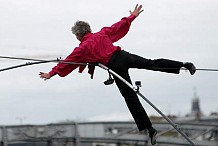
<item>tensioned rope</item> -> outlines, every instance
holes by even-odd
[[[4,56],[0,56],[0,58],[7,59],[20,60],[31,61],[35,61],[33,62],[27,62],[23,64],[13,66],[1,69],[0,68],[0,72],[8,70],[17,68],[31,65],[40,64],[53,62],[56,63],[72,64],[79,65],[93,65],[95,64],[84,63],[68,62],[61,61],[61,58],[57,58],[56,60],[46,60],[36,59],[28,58],[16,57]]]
[[[50,62],[58,62],[70,64],[85,65],[89,65],[89,63],[83,63],[69,62],[64,62],[60,59],[62,58],[60,57],[54,60],[49,60],[35,59],[30,58],[18,57],[4,56],[0,56],[0,58],[7,59],[19,60],[34,61]]]
[[[57,63],[69,64],[82,65],[96,65],[96,63],[85,63],[69,62],[65,62],[60,59],[62,58],[58,58],[54,60],[50,60],[34,59],[30,58],[18,57],[4,56],[0,56],[0,58],[5,59],[21,60],[30,61],[36,61],[34,62],[27,62],[24,64],[14,66],[1,69],[0,68],[0,72],[8,70],[17,68],[31,65],[46,63],[52,62]],[[218,69],[206,68],[197,68],[194,70],[205,71],[218,72]],[[169,69],[179,69],[177,68],[150,68],[151,70],[164,69],[168,70]],[[181,70],[188,70],[185,68],[181,68]]]

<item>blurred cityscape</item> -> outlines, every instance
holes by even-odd
[[[0,146],[143,146],[147,146],[151,145],[150,140],[148,134],[143,132],[139,132],[134,122],[133,121],[117,122],[118,121],[110,122],[83,122],[67,121],[53,124],[41,125],[22,125],[0,126]],[[167,115],[178,127],[183,133],[185,133],[196,146],[218,146],[218,113],[215,112],[205,116],[201,110],[200,101],[195,91],[194,96],[191,105],[191,111],[184,117],[178,117],[174,115]],[[155,128],[158,130],[157,139],[157,146],[186,146],[190,145],[183,136],[180,135],[163,117],[155,116],[150,116],[151,119]]]

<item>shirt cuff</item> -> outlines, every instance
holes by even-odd
[[[131,14],[128,18],[131,23],[136,17],[135,15]]]
[[[57,73],[52,70],[52,71],[49,72],[49,73],[51,77],[57,74]]]

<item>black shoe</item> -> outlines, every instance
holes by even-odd
[[[156,144],[156,140],[157,130],[153,128],[149,129],[149,136],[151,140],[151,144],[154,145]]]
[[[109,85],[114,83],[114,79],[110,78],[104,82],[105,85]]]
[[[189,63],[184,63],[184,67],[189,70],[190,74],[193,75],[195,74],[196,70],[196,68],[193,63],[191,63],[187,62]]]

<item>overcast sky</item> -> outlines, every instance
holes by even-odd
[[[75,21],[82,20],[89,22],[92,27],[93,32],[99,31],[102,27],[110,25],[120,20],[122,17],[129,16],[129,10],[133,10],[137,3],[142,4],[144,8],[144,12],[134,21],[128,34],[121,40],[116,43],[123,49],[150,59],[163,58],[172,59],[185,62],[188,61],[195,63],[197,68],[218,68],[218,61],[217,57],[218,51],[218,0],[150,0],[144,1],[134,0],[112,0],[108,1],[90,0],[92,1],[82,0],[77,1],[69,0],[0,0],[0,56],[26,57],[40,59],[54,59],[58,57],[66,57],[79,43],[72,34],[70,30]],[[49,63],[47,64],[35,65],[7,71],[0,72],[0,88],[1,92],[0,97],[0,124],[6,125],[11,124],[43,124],[68,120],[84,121],[113,120],[128,120],[132,119],[123,99],[118,90],[115,84],[110,86],[106,86],[102,83],[108,78],[107,72],[97,67],[93,81],[86,70],[81,74],[76,70],[64,78],[56,76],[46,82],[42,80],[37,76],[40,71],[48,72],[56,63]],[[199,71],[192,77],[189,72],[183,71],[178,75],[169,74],[144,70],[130,70],[132,81],[141,80],[142,84],[141,92],[155,105],[166,114],[174,114],[183,116],[190,112],[195,88],[200,101],[201,110],[207,116],[212,112],[218,112],[218,99],[216,90],[218,86],[217,72]],[[0,59],[0,69],[11,66],[26,63],[24,61]],[[143,105],[149,115],[158,115],[158,113],[142,100]]]

